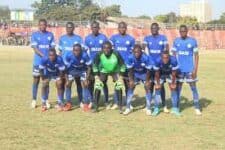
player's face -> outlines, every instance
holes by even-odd
[[[167,64],[169,61],[169,55],[165,54],[162,54],[162,60],[164,64]]]
[[[112,46],[108,44],[104,44],[103,47],[103,51],[105,55],[109,55],[111,51],[112,47]]]
[[[52,52],[50,52],[49,55],[50,62],[51,60],[53,62],[56,58],[56,53]]]
[[[137,48],[136,47],[133,51],[133,53],[135,57],[135,58],[139,59],[141,57],[142,53],[141,49]]]
[[[100,28],[98,24],[93,24],[91,27],[92,32],[94,35],[98,35],[99,33]]]
[[[74,30],[74,27],[66,27],[66,31],[68,35],[69,35],[73,34]]]
[[[73,49],[73,52],[75,56],[79,56],[81,53],[81,48],[79,46],[75,46]]]
[[[127,28],[126,24],[122,23],[120,24],[119,25],[118,30],[121,35],[125,35],[127,30]]]
[[[180,31],[180,35],[182,38],[186,38],[188,33],[188,32],[187,28],[184,27],[180,28],[180,29],[179,33]]]
[[[151,25],[151,31],[152,35],[157,35],[159,32],[159,27],[157,25],[153,25],[152,27]]]
[[[45,32],[47,28],[47,26],[46,22],[42,21],[40,22],[39,23],[39,30],[43,32]]]

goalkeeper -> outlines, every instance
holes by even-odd
[[[114,99],[115,97],[118,101],[118,102],[120,113],[122,113],[122,106],[123,104],[122,99],[122,95],[123,83],[120,75],[124,73],[125,71],[125,65],[120,55],[115,51],[113,51],[112,46],[112,44],[108,41],[103,44],[102,52],[98,53],[94,61],[93,68],[93,72],[95,76],[95,81],[94,102],[93,112],[97,112],[98,111],[99,101],[104,84],[106,84],[109,75],[110,76],[111,76],[113,80],[114,84]]]

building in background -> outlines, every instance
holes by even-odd
[[[208,22],[212,20],[212,7],[208,1],[209,0],[192,0],[191,2],[183,4],[180,4],[180,16],[183,17],[187,16],[194,17],[200,22],[204,23]]]
[[[10,15],[11,21],[33,21],[34,19],[34,11],[29,9],[14,9],[10,11]]]

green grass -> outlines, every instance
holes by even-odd
[[[116,111],[109,111],[103,110],[97,114],[85,113],[76,107],[73,111],[60,113],[53,109],[42,114],[40,106],[34,110],[30,109],[31,95],[31,86],[32,78],[31,74],[32,66],[32,50],[29,48],[0,47],[0,66],[1,70],[0,77],[0,135],[0,150],[10,149],[14,150],[41,149],[110,149],[168,149],[214,149],[225,149],[225,59],[225,51],[207,52],[201,52],[200,56],[199,83],[198,83],[201,100],[201,104],[203,108],[203,114],[200,118],[194,114],[191,98],[191,93],[188,86],[184,86],[183,97],[181,104],[182,117],[178,118],[171,115],[161,113],[158,117],[148,117],[141,109],[144,103],[144,92],[141,85],[136,90],[137,97],[134,103],[136,107],[136,111],[128,116],[122,116]],[[50,100],[53,104],[56,100],[54,84],[51,84]],[[75,90],[73,90],[74,96],[75,98]]]

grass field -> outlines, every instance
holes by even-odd
[[[181,103],[182,117],[178,118],[167,114],[162,113],[157,117],[152,117],[146,116],[142,109],[144,102],[144,92],[140,86],[135,90],[137,95],[134,104],[136,111],[128,116],[122,116],[116,111],[109,111],[103,110],[96,114],[82,112],[81,109],[75,107],[73,111],[60,113],[53,109],[49,110],[48,112],[42,113],[40,107],[34,110],[30,109],[31,95],[31,71],[32,51],[30,48],[0,47],[0,69],[1,67],[0,79],[0,150],[13,149],[19,150],[38,149],[73,149],[77,150],[84,149],[138,149],[142,150],[149,149],[188,149],[192,150],[197,149],[211,149],[209,150],[225,149],[225,51],[208,52],[201,52],[200,55],[199,83],[198,83],[203,113],[201,117],[195,115],[191,99],[191,94],[188,86],[185,86]],[[50,92],[50,101],[55,104],[55,88]],[[76,102],[76,96],[74,89],[74,100]]]

